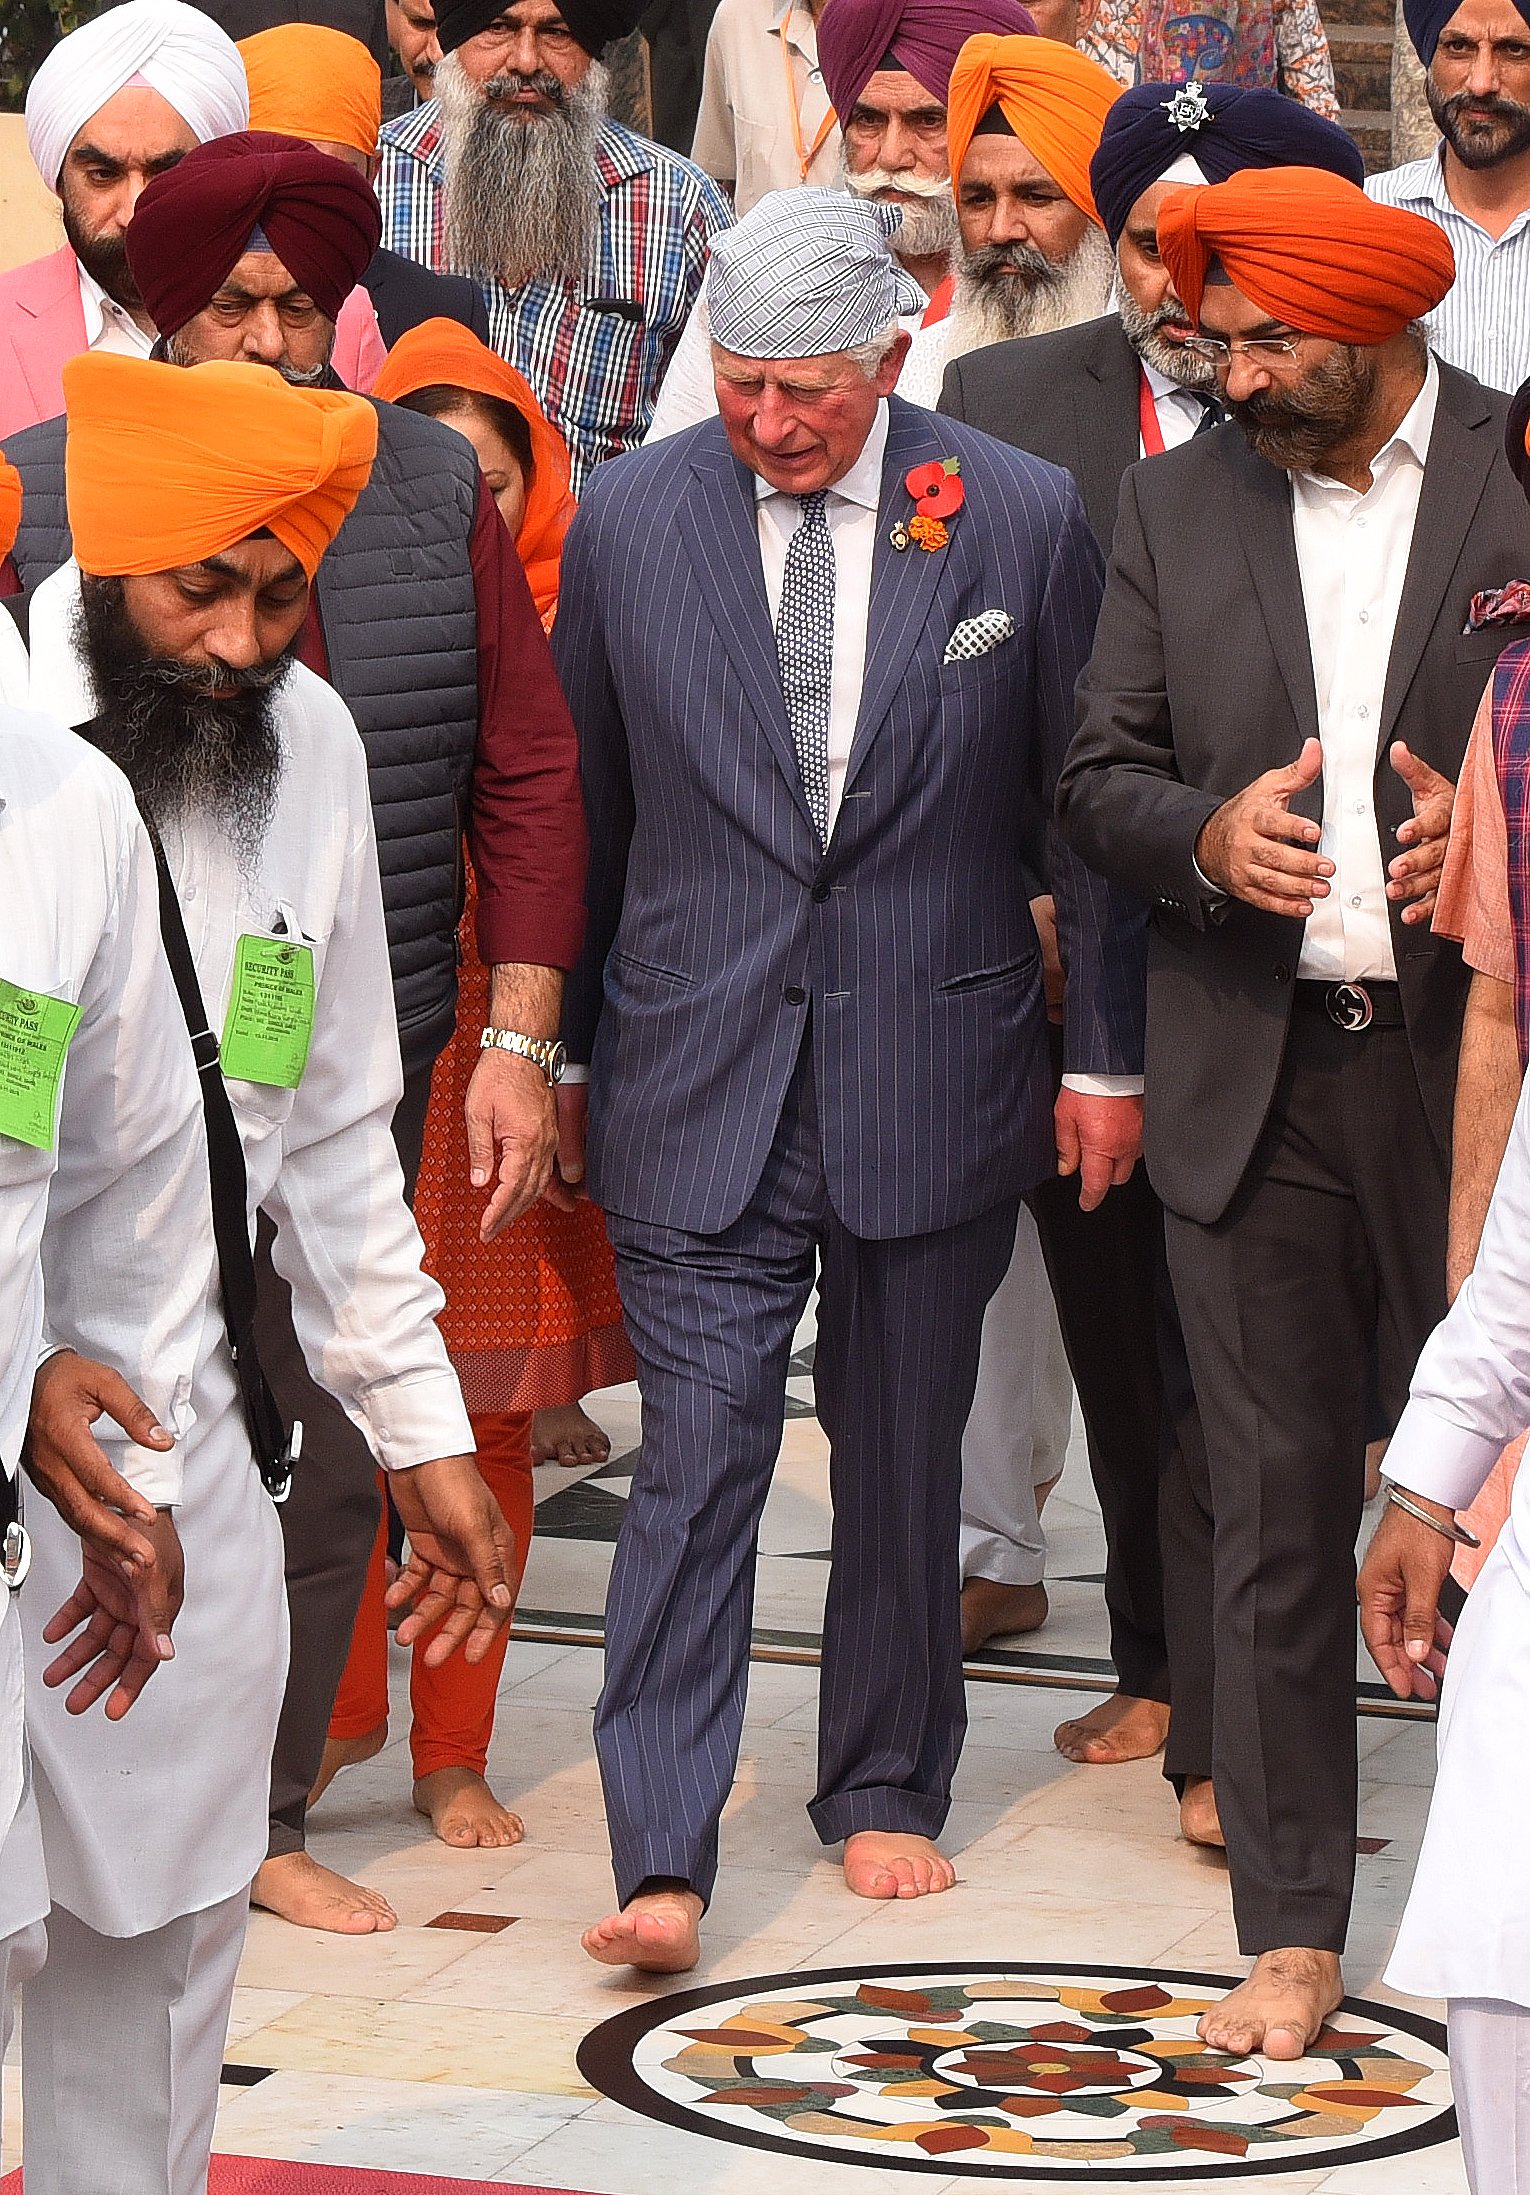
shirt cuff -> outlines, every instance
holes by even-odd
[[[562,1083],[573,1084],[587,1084],[590,1079],[590,1067],[586,1064],[566,1063],[560,1079]]]
[[[1144,1077],[1140,1075],[1125,1075],[1082,1073],[1065,1073],[1062,1078],[1062,1087],[1084,1095],[1108,1098],[1141,1096],[1144,1091]]]
[[[1497,1437],[1467,1429],[1434,1411],[1426,1401],[1414,1398],[1407,1404],[1382,1462],[1383,1476],[1406,1491],[1440,1503],[1460,1513],[1470,1507],[1490,1475],[1504,1447]]]
[[[480,893],[476,930],[480,958],[486,966],[509,965],[546,966],[570,973],[580,958],[587,918],[583,899],[561,901],[551,895],[539,896],[534,907],[511,904],[511,894],[496,892],[486,887],[479,869]]]
[[[1206,876],[1192,851],[1192,865],[1196,877],[1206,896],[1211,902],[1219,904],[1225,901],[1229,896],[1222,887],[1216,885]]]
[[[448,1369],[372,1387],[363,1398],[362,1406],[379,1465],[386,1471],[408,1470],[442,1457],[476,1453],[476,1443],[456,1375]]]

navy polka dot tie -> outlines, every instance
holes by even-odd
[[[788,547],[776,633],[780,677],[804,791],[822,843],[829,834],[829,727],[832,684],[835,599],[835,556],[826,514],[827,493],[820,492],[800,498],[801,519]]]

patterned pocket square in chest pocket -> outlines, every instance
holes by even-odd
[[[947,665],[972,660],[990,652],[1015,635],[1014,620],[1007,611],[990,609],[964,621],[952,633],[944,652],[943,663]]]

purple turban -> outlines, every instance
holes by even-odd
[[[942,105],[947,102],[950,76],[960,50],[969,38],[985,32],[1000,35],[1035,35],[1035,22],[1020,0],[835,0],[823,10],[818,28],[818,55],[824,83],[834,110],[843,124],[889,53]]]
[[[1274,90],[1192,81],[1188,83],[1142,83],[1125,90],[1108,115],[1089,171],[1095,204],[1111,244],[1118,244],[1133,203],[1186,155],[1195,162],[1206,184],[1220,183],[1243,169],[1298,166],[1326,169],[1359,186],[1365,182],[1364,160],[1354,140],[1340,127]]]
[[[1461,0],[1404,0],[1404,18],[1412,42],[1425,68],[1430,68],[1441,35],[1461,4]],[[1517,11],[1530,25],[1530,0],[1514,0]]]

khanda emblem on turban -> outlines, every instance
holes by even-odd
[[[1171,98],[1161,104],[1168,117],[1169,123],[1182,134],[1195,133],[1211,119],[1211,111],[1204,87],[1198,80],[1192,78],[1176,90]]]

